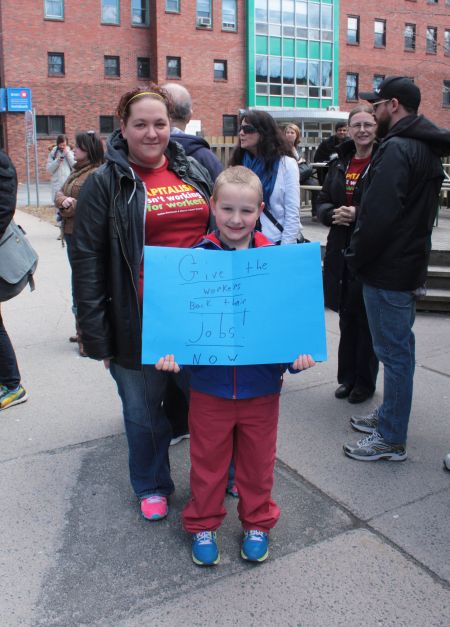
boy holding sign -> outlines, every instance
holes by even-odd
[[[285,364],[263,364],[246,366],[191,366],[189,423],[191,436],[190,446],[191,466],[191,496],[183,512],[183,525],[186,531],[193,534],[192,559],[198,565],[215,565],[220,559],[216,531],[225,517],[224,497],[229,465],[233,455],[236,467],[235,481],[239,494],[238,514],[244,529],[241,556],[245,560],[261,562],[268,558],[269,531],[277,522],[281,512],[271,496],[275,459],[279,401]],[[215,183],[211,205],[218,229],[206,237],[200,246],[207,249],[228,251],[272,245],[271,241],[254,229],[264,206],[261,182],[255,174],[243,166],[234,166],[221,173]],[[172,355],[165,355],[154,365],[159,371],[178,372],[180,368]],[[293,372],[306,369],[316,364],[310,355],[300,355],[288,369]]]

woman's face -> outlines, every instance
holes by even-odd
[[[260,139],[260,135],[253,125],[244,118],[241,123],[239,134],[239,137],[241,148],[248,150],[251,153],[255,155],[257,154],[257,148]]]
[[[76,161],[78,162],[82,161],[87,158],[87,151],[86,151],[81,148],[76,144],[74,150],[74,156]]]
[[[375,140],[377,125],[373,115],[366,112],[359,112],[354,115],[349,122],[348,133],[350,137],[354,141],[357,148],[366,148],[372,146]]]
[[[130,114],[126,123],[121,122],[121,129],[123,137],[127,140],[130,161],[145,168],[156,168],[162,166],[164,162],[164,153],[168,145],[170,134],[170,123],[165,102],[146,96],[140,98],[130,106]]]
[[[290,127],[285,128],[285,135],[290,145],[295,146],[297,136],[295,130]]]

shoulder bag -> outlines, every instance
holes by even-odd
[[[38,256],[26,237],[23,229],[12,220],[11,220],[0,241],[0,302],[6,301],[16,296],[29,284],[31,292],[34,288],[33,274],[36,268],[38,261]]]

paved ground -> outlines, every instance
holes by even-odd
[[[170,449],[176,487],[168,520],[153,524],[142,520],[127,479],[126,451],[119,402],[111,379],[100,363],[80,358],[67,339],[74,329],[70,308],[68,263],[53,226],[17,211],[16,220],[24,226],[40,254],[35,293],[25,293],[1,308],[16,349],[30,401],[0,414],[0,536],[3,540],[0,561],[0,625],[208,626],[213,625],[353,626],[370,625],[444,626],[450,623],[450,474],[442,469],[442,459],[450,447],[449,397],[450,367],[450,328],[448,315],[419,314],[416,322],[417,365],[407,462],[366,464],[346,459],[341,444],[357,437],[347,423],[354,406],[334,398],[338,327],[336,314],[327,312],[328,361],[298,376],[287,376],[282,397],[275,495],[284,513],[273,534],[270,561],[255,567],[239,560],[239,527],[233,499],[227,498],[229,514],[221,531],[222,563],[215,569],[199,569],[190,562],[189,540],[181,529],[179,513],[188,495],[188,441]],[[305,217],[305,232],[310,239],[323,239],[327,232]],[[380,398],[381,375],[375,400],[356,409],[367,412]]]

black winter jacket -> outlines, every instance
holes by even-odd
[[[141,308],[138,296],[138,287],[140,267],[143,254],[146,195],[144,185],[129,164],[127,144],[118,129],[112,135],[108,143],[106,162],[91,175],[83,186],[78,199],[73,238],[73,259],[72,266],[77,304],[77,318],[82,334],[84,350],[94,359],[112,358],[123,367],[137,370],[141,368]],[[196,160],[186,156],[180,145],[170,141],[166,153],[170,168],[185,182],[195,187],[209,204],[212,186],[208,172]]]
[[[0,150],[0,240],[14,215],[16,205],[17,185],[17,178],[16,171],[9,157],[4,152]]]
[[[185,133],[178,130],[172,130],[171,135],[171,139],[181,144],[187,155],[193,157],[209,171],[213,183],[223,169],[222,164],[212,151],[207,141],[201,137]]]
[[[325,226],[329,226],[330,230],[328,235],[324,260],[324,293],[325,305],[335,311],[341,310],[344,293],[348,299],[356,300],[361,294],[361,283],[349,275],[344,257],[344,253],[348,246],[355,227],[355,223],[349,226],[337,225],[332,225],[332,216],[335,208],[348,205],[345,187],[346,172],[350,162],[356,151],[354,141],[349,139],[336,148],[338,158],[331,161],[329,171],[322,189],[319,193],[317,200],[317,217]],[[358,209],[360,203],[363,187],[370,168],[370,163],[360,177],[353,191],[352,204]],[[376,151],[377,143],[373,148],[372,158]]]
[[[346,256],[349,266],[365,283],[382,289],[400,291],[412,291],[424,284],[431,245],[431,234],[438,204],[440,188],[444,177],[440,157],[450,154],[450,132],[439,128],[422,116],[408,115],[392,127],[382,142],[372,162],[361,202],[357,223]]]
[[[315,153],[314,158],[314,162],[319,163],[325,162],[329,162],[332,155],[337,153],[337,149],[342,143],[340,139],[337,135],[332,135],[321,142],[318,147]],[[319,185],[323,185],[328,172],[328,168],[321,168],[317,170],[318,181],[319,180]]]

